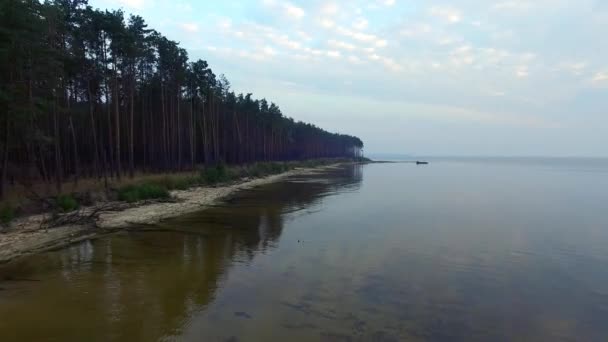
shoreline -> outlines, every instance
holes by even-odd
[[[225,184],[215,187],[196,187],[186,190],[171,191],[171,195],[177,201],[169,202],[142,203],[117,211],[110,211],[102,212],[95,220],[94,224],[74,225],[67,225],[51,228],[43,228],[41,224],[46,215],[36,215],[16,220],[14,227],[11,231],[0,234],[0,264],[5,264],[25,256],[65,247],[82,241],[94,239],[126,229],[134,226],[155,224],[167,219],[188,214],[202,210],[239,191],[275,182],[290,176],[313,174],[344,165],[349,163],[338,163],[314,168],[298,168],[282,173],[254,179],[248,178],[241,179],[233,183]],[[105,202],[82,210],[90,212],[101,207],[109,202]]]

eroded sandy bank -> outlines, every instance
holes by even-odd
[[[247,189],[274,182],[289,176],[311,174],[321,172],[338,165],[332,165],[309,169],[296,169],[280,174],[254,179],[244,179],[236,183],[217,187],[198,187],[183,191],[171,191],[172,196],[178,200],[174,202],[155,203],[135,206],[118,211],[102,212],[96,220],[95,224],[87,225],[68,225],[47,229],[41,225],[45,215],[38,215],[16,220],[9,231],[0,235],[0,263],[5,263],[23,256],[65,246],[76,242],[101,236],[129,227],[145,224],[154,224],[166,219],[183,215],[201,210],[240,190]],[[94,210],[98,207],[93,207],[82,210],[85,212]]]

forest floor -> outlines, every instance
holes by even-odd
[[[126,228],[157,223],[167,219],[198,211],[215,204],[220,200],[240,190],[247,189],[274,182],[289,176],[311,174],[336,167],[340,164],[335,164],[311,168],[298,168],[279,174],[254,179],[244,178],[234,182],[212,187],[197,187],[186,190],[171,191],[171,201],[157,201],[129,204],[117,202],[103,202],[94,206],[83,208],[66,218],[90,218],[90,220],[66,220],[66,224],[50,227],[44,224],[49,214],[34,215],[17,219],[12,223],[10,229],[0,234],[0,264],[8,262],[22,256],[59,248],[81,241],[91,239],[115,232]]]

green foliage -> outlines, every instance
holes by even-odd
[[[186,190],[200,183],[199,179],[195,177],[183,176],[167,176],[156,181],[152,181],[148,183],[168,189],[166,190]]]
[[[142,183],[144,184],[126,186],[118,190],[118,196],[119,200],[127,202],[132,203],[144,200],[155,199],[166,199],[170,197],[169,190],[168,192],[167,188],[156,184],[148,183]]]
[[[2,205],[0,208],[0,224],[4,225],[8,225],[15,217],[15,210],[9,203]]]
[[[87,5],[87,0],[39,1],[5,0],[0,3],[0,123],[10,134],[0,129],[9,164],[19,170],[46,171],[23,175],[29,182],[32,175],[39,174],[32,181],[43,182],[42,175],[54,175],[58,186],[61,182],[79,176],[77,170],[92,170],[98,176],[119,176],[128,155],[130,172],[155,170],[182,171],[185,165],[194,166],[209,160],[209,146],[214,148],[213,158],[220,158],[231,164],[272,159],[297,159],[360,155],[364,144],[358,137],[328,132],[314,125],[295,120],[283,114],[278,105],[265,99],[255,99],[251,93],[237,94],[231,89],[229,81],[218,71],[214,72],[204,60],[190,61],[186,49],[149,27],[143,18],[135,15],[126,18],[122,10],[98,10]],[[243,169],[251,169],[246,175],[260,176],[282,172],[287,169],[285,163],[262,163],[253,167],[241,168],[227,168],[222,165],[204,171],[199,179],[168,178],[157,184],[168,189],[185,189],[202,181],[212,184],[227,181],[243,174]],[[117,106],[136,103],[137,99],[146,99],[146,106],[131,106],[131,120],[115,122],[115,115],[95,115],[92,127],[86,108],[109,113]],[[205,121],[200,132],[205,139],[173,139],[185,132],[181,128],[196,129],[191,125]],[[18,157],[36,146],[36,165],[28,164],[30,159]],[[144,143],[147,147],[146,158],[134,157]],[[180,106],[191,107],[190,115],[181,115]],[[69,106],[65,106],[67,94],[76,94]],[[151,112],[149,108],[168,108],[160,114]],[[174,94],[168,106],[164,94]],[[208,118],[203,116],[208,106],[213,112]],[[56,156],[69,156],[64,162]],[[71,208],[73,203],[69,200],[65,207]],[[123,135],[125,140],[111,139]],[[83,145],[75,150],[72,145]]]
[[[79,204],[77,200],[71,195],[67,194],[63,194],[63,195],[58,196],[56,200],[56,204],[59,209],[64,212],[70,212],[75,210],[79,208]]]
[[[229,173],[225,165],[221,163],[213,167],[209,168],[205,168],[201,173],[201,178],[206,184],[213,185],[215,184],[229,181],[234,175],[233,173]]]

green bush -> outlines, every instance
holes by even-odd
[[[8,225],[15,217],[15,210],[10,204],[6,204],[1,207],[0,208],[0,223],[4,225]]]
[[[56,202],[57,207],[62,211],[65,212],[70,212],[75,210],[79,208],[79,203],[72,195],[66,194],[57,197]]]
[[[119,200],[128,202],[132,203],[144,200],[153,199],[166,199],[170,197],[169,190],[168,192],[167,188],[156,184],[148,183],[143,184],[126,186],[118,190],[118,196]]]
[[[234,174],[229,173],[225,165],[223,164],[218,164],[217,166],[209,168],[205,168],[201,173],[201,177],[204,182],[211,185],[215,184],[229,181]]]
[[[158,180],[149,182],[151,184],[159,186],[168,190],[186,190],[198,184],[199,180],[195,177],[179,176],[171,177],[173,176],[167,176]]]

